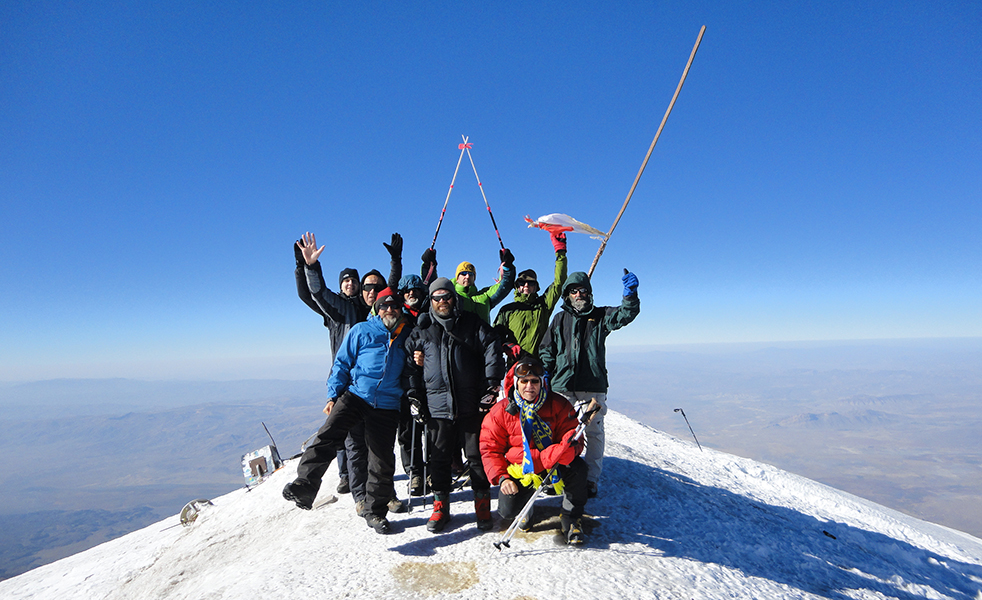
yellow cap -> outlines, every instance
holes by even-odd
[[[476,270],[473,264],[466,261],[462,261],[457,267],[455,274],[455,279],[462,272],[472,272],[476,278]]]

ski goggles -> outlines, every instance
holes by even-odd
[[[544,369],[542,365],[531,362],[519,362],[515,367],[514,373],[518,378],[533,377],[541,378],[544,374]]]

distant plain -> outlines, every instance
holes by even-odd
[[[683,439],[693,438],[677,407],[683,409],[701,445],[759,460],[916,516],[982,537],[982,416],[977,409],[982,399],[982,338],[933,340],[625,347],[609,349],[610,408]],[[71,554],[179,512],[188,500],[219,495],[243,485],[239,456],[270,443],[261,423],[267,424],[284,457],[292,456],[323,419],[324,381],[184,381],[105,380],[59,380],[0,385],[0,450],[5,458],[0,467],[0,485],[4,490],[0,524],[8,534],[0,544],[0,579]],[[604,493],[616,493],[616,482],[604,481]]]

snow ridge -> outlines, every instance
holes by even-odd
[[[308,513],[281,499],[281,488],[295,476],[296,460],[251,491],[239,490],[213,500],[190,528],[179,527],[175,517],[0,583],[0,597],[14,599],[67,597],[82,599],[433,598],[729,598],[982,599],[982,540],[910,517],[768,465],[693,445],[611,412],[607,415],[608,445],[600,496],[587,504],[589,540],[585,548],[568,548],[557,542],[559,498],[541,500],[536,509],[542,520],[528,533],[519,533],[510,548],[499,552],[492,547],[504,527],[497,515],[495,531],[481,534],[475,527],[470,490],[453,494],[452,520],[445,534],[433,535],[424,530],[428,510],[390,516],[394,534],[380,537],[355,515],[350,495]],[[332,468],[324,485],[321,502],[337,482]],[[405,494],[404,477],[396,489]]]

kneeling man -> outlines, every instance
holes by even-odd
[[[568,544],[581,544],[585,540],[581,520],[587,500],[587,465],[579,455],[583,448],[582,438],[570,444],[578,424],[577,415],[572,405],[562,396],[549,390],[543,383],[543,366],[536,358],[526,357],[516,363],[504,380],[507,400],[496,404],[483,422],[480,443],[484,468],[491,483],[499,485],[498,511],[502,518],[511,519],[518,515],[552,467],[559,466],[550,483],[558,493],[564,493],[560,527]],[[531,528],[533,512],[529,511],[519,527],[526,531]]]

